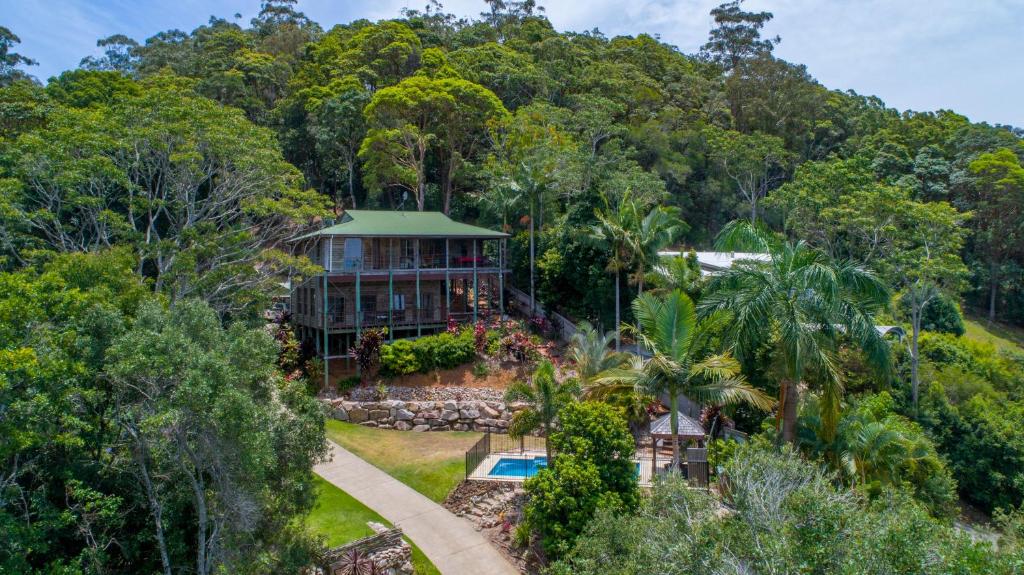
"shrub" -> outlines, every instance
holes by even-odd
[[[742,445],[727,469],[732,484],[734,511],[722,514],[717,501],[710,494],[688,488],[684,479],[672,476],[656,483],[651,496],[635,514],[599,510],[585,532],[577,538],[574,548],[549,570],[556,575],[592,575],[612,573],[834,573],[838,575],[1012,573],[1019,557],[994,550],[987,542],[976,543],[947,522],[934,519],[906,493],[897,489],[886,490],[870,503],[832,481],[831,475],[791,450],[751,444]]]
[[[639,504],[640,499],[633,456],[636,445],[620,412],[602,402],[568,403],[559,413],[559,430],[548,438],[557,453],[550,468],[542,471],[525,483],[524,487],[530,496],[526,509],[526,521],[539,536],[546,553],[556,557],[570,549],[575,539],[598,510],[633,511]]]
[[[435,335],[427,336],[414,340],[398,340],[381,348],[381,360],[382,374],[390,376],[405,375],[418,372],[428,372],[435,369],[451,369],[470,362],[476,357],[474,330],[464,329],[454,334],[448,331]]]
[[[408,340],[397,340],[391,344],[382,346],[380,354],[381,374],[388,376],[400,376],[414,373],[421,370],[417,355],[414,351],[414,344]]]

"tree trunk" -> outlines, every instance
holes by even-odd
[[[348,188],[349,196],[351,201],[352,209],[357,209],[356,199],[354,193],[354,176],[355,178],[354,162],[350,160],[348,163],[348,170],[349,174],[348,181]]]
[[[534,278],[535,270],[535,257],[534,220],[533,216],[534,208],[532,199],[529,212],[530,225],[529,229],[530,285],[530,304],[531,316],[535,314],[536,307],[535,294],[535,282]]]
[[[988,317],[990,323],[996,320],[996,307],[998,287],[998,265],[993,261],[990,265],[990,276],[989,281],[990,285],[989,304],[989,312]]]
[[[620,274],[617,270],[615,273],[615,334],[616,332],[615,341],[615,347],[616,353],[620,351],[621,340],[620,301]]]
[[[670,389],[669,393],[670,425],[672,440],[672,458],[671,469],[673,473],[680,471],[680,452],[678,426],[678,400],[676,392]]]
[[[750,194],[752,194],[750,203],[751,211],[751,223],[752,225],[756,224],[757,216],[757,201],[756,196],[752,195],[756,193],[753,189]]]
[[[796,429],[799,399],[799,381],[783,381],[784,390],[783,405],[781,406],[782,412],[782,438],[784,442],[796,444]]]
[[[921,318],[921,306],[915,297],[911,307],[912,321],[911,363],[912,404],[916,413],[917,412],[919,393],[919,344],[918,346]]]
[[[148,501],[152,511],[155,528],[155,534],[160,555],[164,575],[172,575],[172,570],[162,523],[162,506],[157,498],[155,490],[151,480],[145,460],[146,456],[146,449],[141,443],[141,438],[135,438],[139,444],[132,451],[139,470],[139,477],[142,479]]]

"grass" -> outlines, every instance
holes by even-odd
[[[483,434],[472,432],[431,432],[417,433],[406,431],[382,430],[328,419],[326,426],[326,431],[328,438],[384,471],[393,477],[436,502],[442,502],[449,492],[465,477],[465,453]]]
[[[317,504],[306,520],[309,528],[315,533],[325,537],[325,542],[328,547],[335,547],[374,534],[367,524],[368,521],[373,521],[392,527],[389,522],[345,492],[324,480],[318,476],[314,476],[314,483],[317,490]],[[441,575],[437,569],[416,545],[409,541],[412,552],[412,561],[417,575]]]
[[[993,345],[998,350],[1006,350],[1020,352],[1024,351],[1024,332],[1021,328],[997,323],[990,323],[985,319],[974,317],[965,317],[966,337],[973,340]]]

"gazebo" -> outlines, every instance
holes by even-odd
[[[671,442],[673,438],[671,430],[671,413],[666,413],[650,424],[650,434],[652,442],[652,469],[657,469],[658,440]],[[680,441],[696,441],[699,448],[703,447],[706,437],[706,433],[699,421],[677,411],[678,423],[678,436]]]

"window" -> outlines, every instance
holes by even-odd
[[[392,309],[398,311],[402,311],[406,309],[406,298],[405,294],[393,294],[392,299]]]
[[[371,294],[367,295],[362,295],[360,299],[361,306],[361,310],[365,312],[375,312],[377,308],[377,299],[375,294]]]
[[[328,299],[328,314],[332,322],[343,322],[345,317],[345,298],[341,296],[331,295]]]

